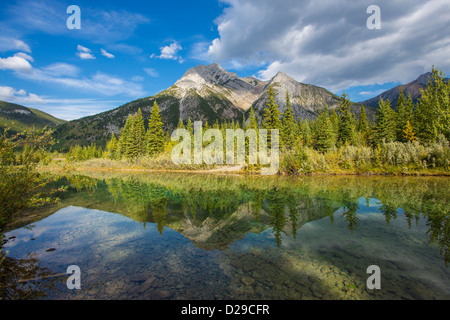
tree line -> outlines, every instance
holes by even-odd
[[[348,146],[376,148],[381,144],[394,142],[405,143],[416,142],[425,145],[438,141],[450,140],[450,83],[446,81],[442,72],[433,67],[426,89],[421,90],[421,97],[415,104],[410,95],[406,96],[401,89],[395,109],[389,100],[380,99],[375,121],[369,121],[363,105],[358,118],[351,110],[352,103],[345,92],[341,95],[339,104],[334,110],[325,105],[314,120],[304,119],[295,119],[289,92],[286,91],[285,98],[286,108],[284,114],[281,113],[275,99],[275,89],[270,85],[265,108],[260,118],[255,114],[254,108],[250,109],[247,119],[243,118],[242,121],[216,121],[211,128],[222,130],[224,138],[226,134],[226,129],[268,129],[268,145],[270,146],[270,129],[278,129],[280,134],[280,150],[287,151],[302,148],[310,148],[322,154],[334,148],[340,148]],[[146,131],[141,110],[134,114],[129,115],[118,137],[113,134],[104,151],[93,145],[86,147],[74,146],[69,150],[68,160],[86,160],[91,158],[102,157],[116,160],[121,159],[134,159],[145,156],[154,157],[171,148],[172,144],[169,133],[164,132],[159,107],[155,100]],[[177,128],[186,128],[193,136],[193,125],[190,118],[185,122],[180,118]],[[204,132],[210,127],[207,121],[202,124]]]

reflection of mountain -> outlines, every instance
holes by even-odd
[[[195,246],[205,249],[225,249],[250,233],[258,233],[271,228],[277,245],[281,245],[283,234],[295,238],[296,232],[306,223],[326,217],[332,220],[335,213],[343,217],[349,230],[357,229],[358,221],[357,212],[360,198],[377,199],[380,203],[379,210],[388,224],[397,218],[397,214],[400,208],[410,227],[421,218],[426,218],[430,242],[438,245],[447,262],[449,258],[449,235],[450,215],[448,205],[448,178],[338,177],[305,177],[297,178],[222,176],[190,174],[159,174],[119,176],[104,176],[93,174],[98,179],[85,177],[70,177],[69,182],[73,191],[62,195],[62,206],[73,205],[119,213],[141,223],[146,227],[148,222],[155,223],[159,232],[163,234],[166,227],[175,230],[191,240]]]

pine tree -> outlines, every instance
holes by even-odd
[[[396,128],[396,141],[406,142],[404,135],[404,131],[406,127],[407,122],[411,122],[413,114],[411,109],[412,103],[411,97],[412,96],[408,95],[408,100],[405,99],[403,91],[400,86],[400,91],[399,96],[397,102],[396,111],[397,109],[395,122]]]
[[[131,130],[133,125],[134,119],[133,115],[130,114],[127,118],[126,122],[124,126],[121,130],[118,143],[118,152],[120,157],[130,158],[131,157],[129,151],[129,150],[131,143]]]
[[[107,157],[110,159],[117,159],[118,143],[118,142],[114,133],[113,132],[110,141],[108,142],[106,147],[107,151]]]
[[[389,98],[385,101],[380,97],[378,112],[376,116],[375,129],[374,135],[375,135],[374,139],[376,143],[380,143],[384,140],[386,142],[393,142],[396,138],[396,122],[395,124],[396,115],[395,111],[391,109]]]
[[[254,145],[250,145],[249,140],[250,139],[246,138],[246,160],[248,164],[249,162],[249,158],[247,157],[251,154],[255,154],[257,155],[259,139],[259,134],[258,121],[254,112],[254,111],[253,107],[251,107],[248,121],[247,125],[245,129],[248,130],[250,129],[255,131],[256,135],[256,146]]]
[[[324,108],[319,114],[314,123],[314,132],[313,136],[315,149],[321,152],[325,152],[333,146],[334,142],[334,136],[332,124],[329,117],[329,112],[327,108]]]
[[[132,116],[132,121],[129,133],[128,134],[129,143],[127,153],[129,158],[136,158],[141,156],[144,154],[146,146],[145,135],[145,131],[144,122],[142,114],[140,107],[138,112]]]
[[[298,125],[294,117],[293,108],[292,110],[289,94],[286,90],[286,110],[284,114],[282,129],[281,136],[281,140],[283,141],[284,145],[287,149],[293,149],[294,145],[298,131]]]
[[[148,123],[147,138],[147,151],[148,155],[153,156],[157,155],[164,150],[164,138],[163,123],[161,119],[159,107],[155,101],[153,106],[151,112],[150,118]]]
[[[444,134],[447,139],[450,139],[450,81],[444,81],[445,77],[444,74],[433,67],[431,76],[428,82],[425,90],[421,90],[421,95],[415,114],[415,119],[414,123],[416,127],[415,130],[419,138],[423,141],[430,142],[436,140],[440,134]]]
[[[310,146],[311,144],[312,138],[311,127],[310,123],[308,119],[303,120],[301,119],[300,118],[298,122],[299,126],[299,133],[300,139],[304,146]]]
[[[352,102],[348,98],[347,94],[344,92],[341,96],[341,100],[338,106],[338,110],[341,114],[339,124],[339,134],[338,143],[341,145],[354,144],[356,139],[355,134],[355,120],[350,108]]]
[[[277,104],[275,100],[275,92],[271,84],[268,90],[268,97],[266,101],[266,107],[268,107],[264,109],[264,116],[263,123],[264,129],[267,129],[267,138],[268,148],[271,144],[271,130],[276,129],[281,131],[282,127],[282,123],[280,119],[280,113]],[[281,147],[281,140],[280,145]]]
[[[185,129],[185,127],[182,119],[180,116],[179,121],[177,125],[177,129]]]

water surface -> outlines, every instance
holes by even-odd
[[[2,297],[8,299],[319,299],[450,299],[449,240],[449,178],[335,177],[304,177],[298,178],[185,175],[173,174],[110,175],[99,173],[88,176],[73,176],[64,181],[72,187],[63,196],[58,208],[45,208],[47,217],[29,226],[6,233],[2,252],[8,251],[0,280]],[[69,290],[66,285],[67,275],[52,277],[65,272],[69,265],[78,265],[81,271],[81,290]],[[375,264],[381,269],[381,290],[367,289],[367,267]]]

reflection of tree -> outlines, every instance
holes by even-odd
[[[149,187],[150,199],[150,205],[154,221],[157,223],[157,228],[161,236],[165,225],[165,221],[167,213],[166,208],[167,203],[168,199],[166,196],[167,191],[163,188],[156,185],[152,185]]]
[[[145,224],[149,217],[159,223],[159,229],[165,224],[176,223],[175,219],[187,219],[196,226],[200,226],[208,219],[215,225],[226,225],[220,222],[233,216],[243,204],[247,204],[252,215],[252,220],[263,225],[271,224],[276,237],[277,245],[281,245],[281,233],[288,218],[294,236],[299,225],[328,215],[332,222],[337,208],[345,208],[344,218],[350,230],[355,230],[359,222],[357,216],[359,199],[365,199],[368,207],[371,199],[378,199],[380,203],[380,211],[388,224],[398,216],[397,209],[403,209],[405,219],[409,227],[421,218],[426,219],[431,243],[437,244],[448,261],[449,250],[448,203],[450,196],[448,190],[448,178],[439,178],[351,177],[296,177],[296,179],[252,177],[215,176],[153,174],[148,175],[106,179],[109,192],[117,203],[114,207],[120,209],[123,203],[126,207],[125,214]],[[103,186],[94,179],[78,179],[72,180],[74,188],[85,187],[95,193]],[[151,188],[160,188],[166,192],[164,197],[151,196]],[[264,213],[269,213],[270,221],[266,223]]]
[[[345,207],[345,209],[347,209],[343,214],[344,218],[345,216],[345,221],[348,222],[348,229],[351,231],[355,231],[358,220],[357,213],[358,208],[359,210],[358,203],[352,202],[348,202]]]
[[[52,276],[53,272],[51,270],[44,268],[38,266],[38,260],[33,257],[18,260],[7,256],[0,265],[0,299],[11,300],[26,300],[44,298],[54,289],[56,283],[61,282],[61,279]],[[34,281],[22,281],[25,279],[37,279]]]
[[[397,208],[393,206],[388,203],[383,203],[382,201],[382,203],[379,210],[384,214],[386,222],[389,226],[391,218],[396,219],[397,217]]]
[[[427,232],[430,237],[430,242],[433,244],[437,244],[440,250],[440,254],[444,256],[444,260],[447,267],[450,260],[450,211],[447,205],[442,205],[441,205],[428,209],[427,220],[427,225],[429,228]]]
[[[260,217],[261,210],[262,208],[263,194],[261,190],[255,190],[255,192],[254,192],[250,202],[251,208],[251,212],[257,222],[259,221]]]
[[[292,230],[292,234],[295,241],[296,238],[297,229],[298,223],[298,212],[296,199],[293,194],[289,195],[288,196],[288,202],[289,218],[291,222]]]
[[[134,179],[128,179],[123,181],[122,179],[121,194],[123,201],[127,207],[129,213],[131,218],[136,221],[144,224],[144,229],[148,220],[149,212],[148,210],[150,201],[147,188],[147,185]]]
[[[269,210],[268,212],[270,216],[271,220],[271,224],[273,228],[273,232],[275,235],[275,240],[278,247],[280,247],[282,239],[281,238],[281,234],[283,230],[285,223],[285,204],[286,206],[285,190],[280,190],[275,187],[270,189],[267,193],[267,198],[269,205]]]

